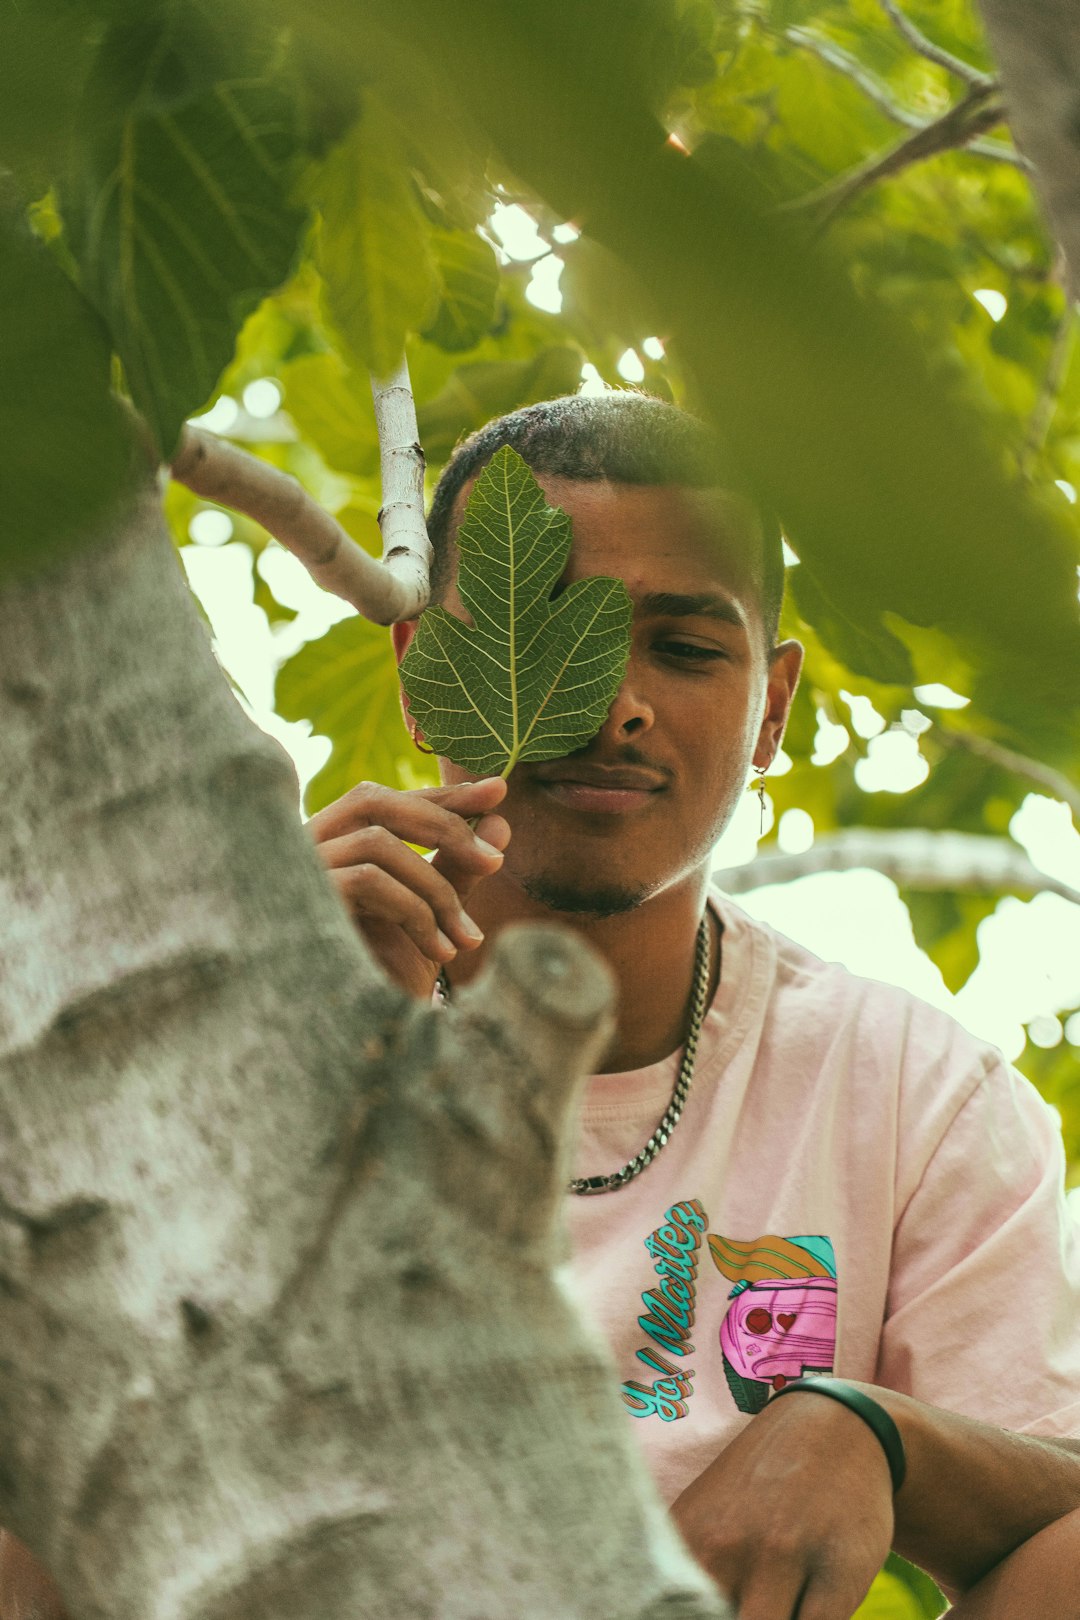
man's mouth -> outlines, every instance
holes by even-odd
[[[543,792],[568,808],[589,813],[623,814],[642,808],[667,786],[666,778],[658,772],[639,767],[590,765],[560,761],[534,768],[534,777]]]

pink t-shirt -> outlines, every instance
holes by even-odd
[[[817,1369],[884,1385],[999,1426],[1051,1436],[1080,1435],[1080,1227],[1064,1204],[1062,1147],[1056,1118],[1029,1082],[945,1015],[906,993],[826,964],[719,896],[712,899],[724,926],[719,994],[705,1019],[690,1096],[667,1147],[636,1180],[611,1195],[567,1198],[573,1250],[570,1284],[612,1347],[627,1414],[665,1501],[672,1501],[718,1454],[784,1380]],[[585,1094],[575,1176],[613,1171],[639,1151],[668,1105],[675,1077],[675,1057],[640,1071],[592,1077]]]

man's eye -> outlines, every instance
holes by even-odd
[[[721,649],[676,640],[666,639],[658,644],[658,650],[668,656],[684,661],[704,663],[722,659],[725,655]]]

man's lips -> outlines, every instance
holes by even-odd
[[[581,811],[607,813],[624,813],[640,808],[667,785],[666,779],[657,772],[638,767],[610,767],[560,763],[536,769],[535,778],[545,793],[567,807]]]

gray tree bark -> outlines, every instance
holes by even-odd
[[[1070,295],[1074,301],[1080,297],[1080,9],[1074,0],[977,0],[990,43],[998,63],[1007,104],[1010,129],[1019,149],[1033,162],[1035,178],[1052,229],[1065,254],[1069,269]]]
[[[565,1252],[559,1216],[574,1095],[608,1035],[607,973],[566,934],[536,929],[506,939],[485,982],[449,1013],[422,1008],[386,984],[362,949],[298,826],[295,779],[282,753],[244,718],[214,663],[150,492],[63,569],[0,591],[0,1488],[0,1517],[54,1572],[74,1620],[573,1620],[574,1616],[721,1617],[725,1608],[678,1540],[640,1467],[604,1351],[567,1300],[555,1269]]]

